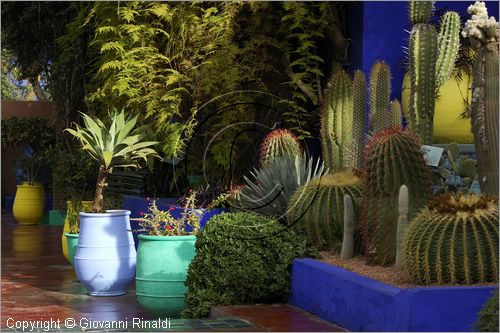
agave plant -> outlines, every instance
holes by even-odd
[[[277,157],[272,160],[265,166],[259,169],[255,169],[251,174],[251,179],[245,176],[246,186],[237,192],[229,202],[233,208],[245,210],[251,210],[264,215],[270,216],[274,216],[280,219],[284,218],[287,211],[288,203],[295,190],[301,185],[306,184],[310,179],[324,175],[324,164],[318,160],[314,163],[312,158],[306,158],[305,153],[303,157],[297,156],[291,156]]]
[[[155,150],[151,147],[157,144],[157,142],[149,141],[145,141],[145,136],[147,131],[145,126],[136,127],[137,117],[126,119],[123,109],[119,114],[115,109],[110,116],[110,124],[108,128],[100,119],[82,113],[84,123],[84,127],[75,124],[76,129],[67,128],[65,131],[67,131],[81,142],[83,150],[89,153],[91,157],[98,161],[99,167],[99,171],[92,208],[94,213],[104,212],[103,190],[107,185],[107,177],[112,174],[114,168],[127,168],[125,167],[137,168],[141,167],[141,162],[150,166],[153,158],[158,156]]]

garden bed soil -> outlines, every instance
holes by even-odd
[[[320,252],[320,256],[319,260],[325,263],[337,266],[384,283],[401,288],[408,288],[423,287],[422,285],[418,285],[411,283],[408,275],[405,270],[400,271],[391,266],[384,267],[380,266],[375,266],[368,264],[366,258],[359,256],[354,257],[350,259],[341,259],[339,254],[334,254],[324,251]],[[485,283],[483,284],[476,284],[479,285],[496,285],[496,283]]]

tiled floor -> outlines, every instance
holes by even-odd
[[[191,320],[173,319],[157,324],[154,317],[141,308],[134,296],[133,285],[126,296],[110,297],[90,297],[77,281],[71,266],[61,254],[61,238],[62,227],[46,226],[18,226],[13,218],[2,214],[1,245],[1,275],[2,282],[1,319],[0,328],[4,331],[16,324],[21,325],[23,321],[38,322],[39,327],[33,330],[29,328],[23,331],[46,332],[45,327],[53,320],[50,331],[136,331],[337,331],[341,329],[301,310],[285,305],[219,307],[214,309],[213,314],[214,319]],[[115,327],[110,329],[105,328],[106,322],[114,322]],[[88,327],[91,323],[99,327]],[[75,320],[67,322],[69,318]]]

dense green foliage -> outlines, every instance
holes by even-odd
[[[275,122],[281,122],[300,138],[309,136],[313,128],[312,120],[323,99],[323,87],[330,72],[346,61],[346,42],[343,36],[343,4],[324,2],[316,3],[274,2],[133,2],[25,3],[7,2],[2,7],[3,44],[11,50],[25,78],[42,78],[54,100],[59,122],[56,127],[61,130],[80,120],[76,111],[104,116],[111,103],[119,108],[126,106],[130,113],[137,116],[140,123],[151,122],[165,155],[183,157],[182,151],[193,137],[189,155],[197,156],[207,150],[206,161],[215,167],[207,169],[207,176],[228,182],[223,175],[229,170],[254,163],[257,158],[246,149],[262,138],[245,133],[235,142],[239,149],[232,149],[231,141],[242,128],[227,128],[231,123],[244,122],[272,127]],[[188,174],[200,174],[202,160],[198,158],[188,161]],[[241,178],[237,170],[235,176]]]
[[[479,318],[475,324],[475,330],[482,332],[499,332],[499,293],[498,288],[493,295],[486,303],[479,314]]]
[[[276,221],[269,218],[249,213],[224,213],[211,218],[198,237],[196,244],[196,255],[189,267],[186,284],[188,291],[186,302],[187,306],[183,313],[183,317],[200,318],[208,316],[211,306],[284,301],[289,292],[290,276],[290,267],[293,259],[307,256],[309,252],[304,238],[288,230]]]
[[[490,196],[464,195],[443,195],[433,199],[428,207],[419,212],[417,216],[410,222],[404,246],[406,261],[406,267],[412,282],[419,284],[468,284],[498,282],[498,211],[498,200]]]

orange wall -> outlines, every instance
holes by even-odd
[[[32,101],[28,102],[22,101],[1,101],[1,115],[2,119],[14,117],[28,117],[49,118],[54,116],[54,108],[52,102],[38,102]],[[1,179],[2,183],[1,185],[2,197],[16,191],[16,181],[13,166],[13,162],[21,151],[19,147],[8,147],[6,148],[2,148],[1,153]]]

